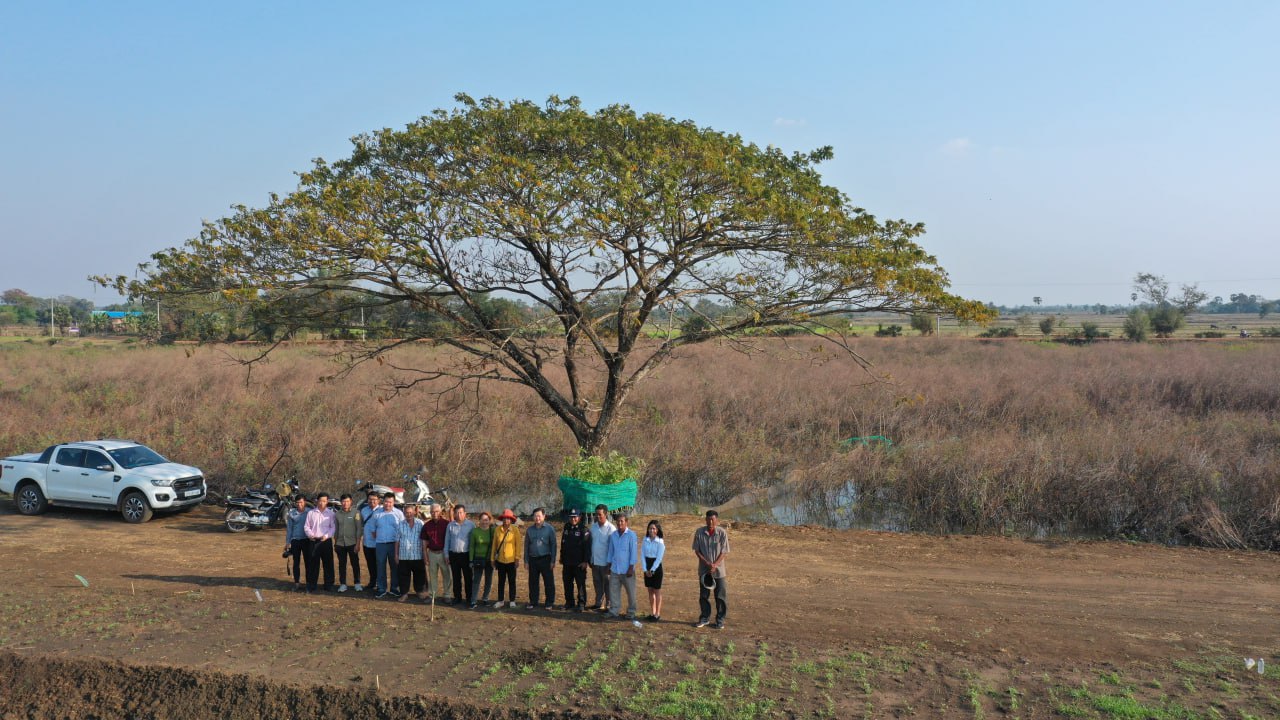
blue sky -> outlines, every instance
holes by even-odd
[[[439,107],[452,107],[455,92],[507,99],[578,95],[589,109],[616,102],[684,119],[788,150],[835,147],[823,177],[876,215],[925,222],[924,244],[950,273],[957,293],[1006,304],[1128,302],[1132,276],[1144,270],[1224,296],[1240,291],[1280,298],[1280,41],[1280,2],[1226,2],[540,3],[212,3],[190,8],[174,3],[12,3],[0,4],[0,288],[115,300],[84,278],[93,273],[128,273],[155,250],[180,244],[234,204],[263,205],[271,192],[288,192],[313,157],[345,157],[351,136],[383,127],[398,127]]]

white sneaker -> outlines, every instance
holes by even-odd
[[[363,586],[361,584],[357,583],[354,587],[354,591],[357,592],[363,592],[364,590]]]
[[[338,587],[337,592],[342,593],[347,592],[348,588],[347,585],[343,584]]]
[[[501,608],[505,606],[503,601],[499,601],[495,603],[493,607],[497,608]]]

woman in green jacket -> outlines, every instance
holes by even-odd
[[[494,534],[491,515],[486,511],[479,514],[479,525],[473,529],[470,535],[470,560],[473,567],[471,598],[481,598],[478,603],[488,605],[493,571],[493,565],[490,559],[490,555]],[[479,592],[482,573],[484,582],[483,587],[483,595]],[[477,608],[477,602],[473,601],[469,607]]]

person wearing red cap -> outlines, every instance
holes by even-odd
[[[502,524],[495,529],[490,552],[490,557],[497,571],[497,600],[493,607],[502,608],[508,601],[511,607],[516,607],[516,573],[523,555],[523,539],[519,529],[515,525],[516,517],[512,510],[508,508],[498,518]],[[504,591],[509,591],[509,602],[506,598]]]

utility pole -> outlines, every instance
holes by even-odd
[[[54,302],[53,298],[50,298],[50,338],[54,337]]]

